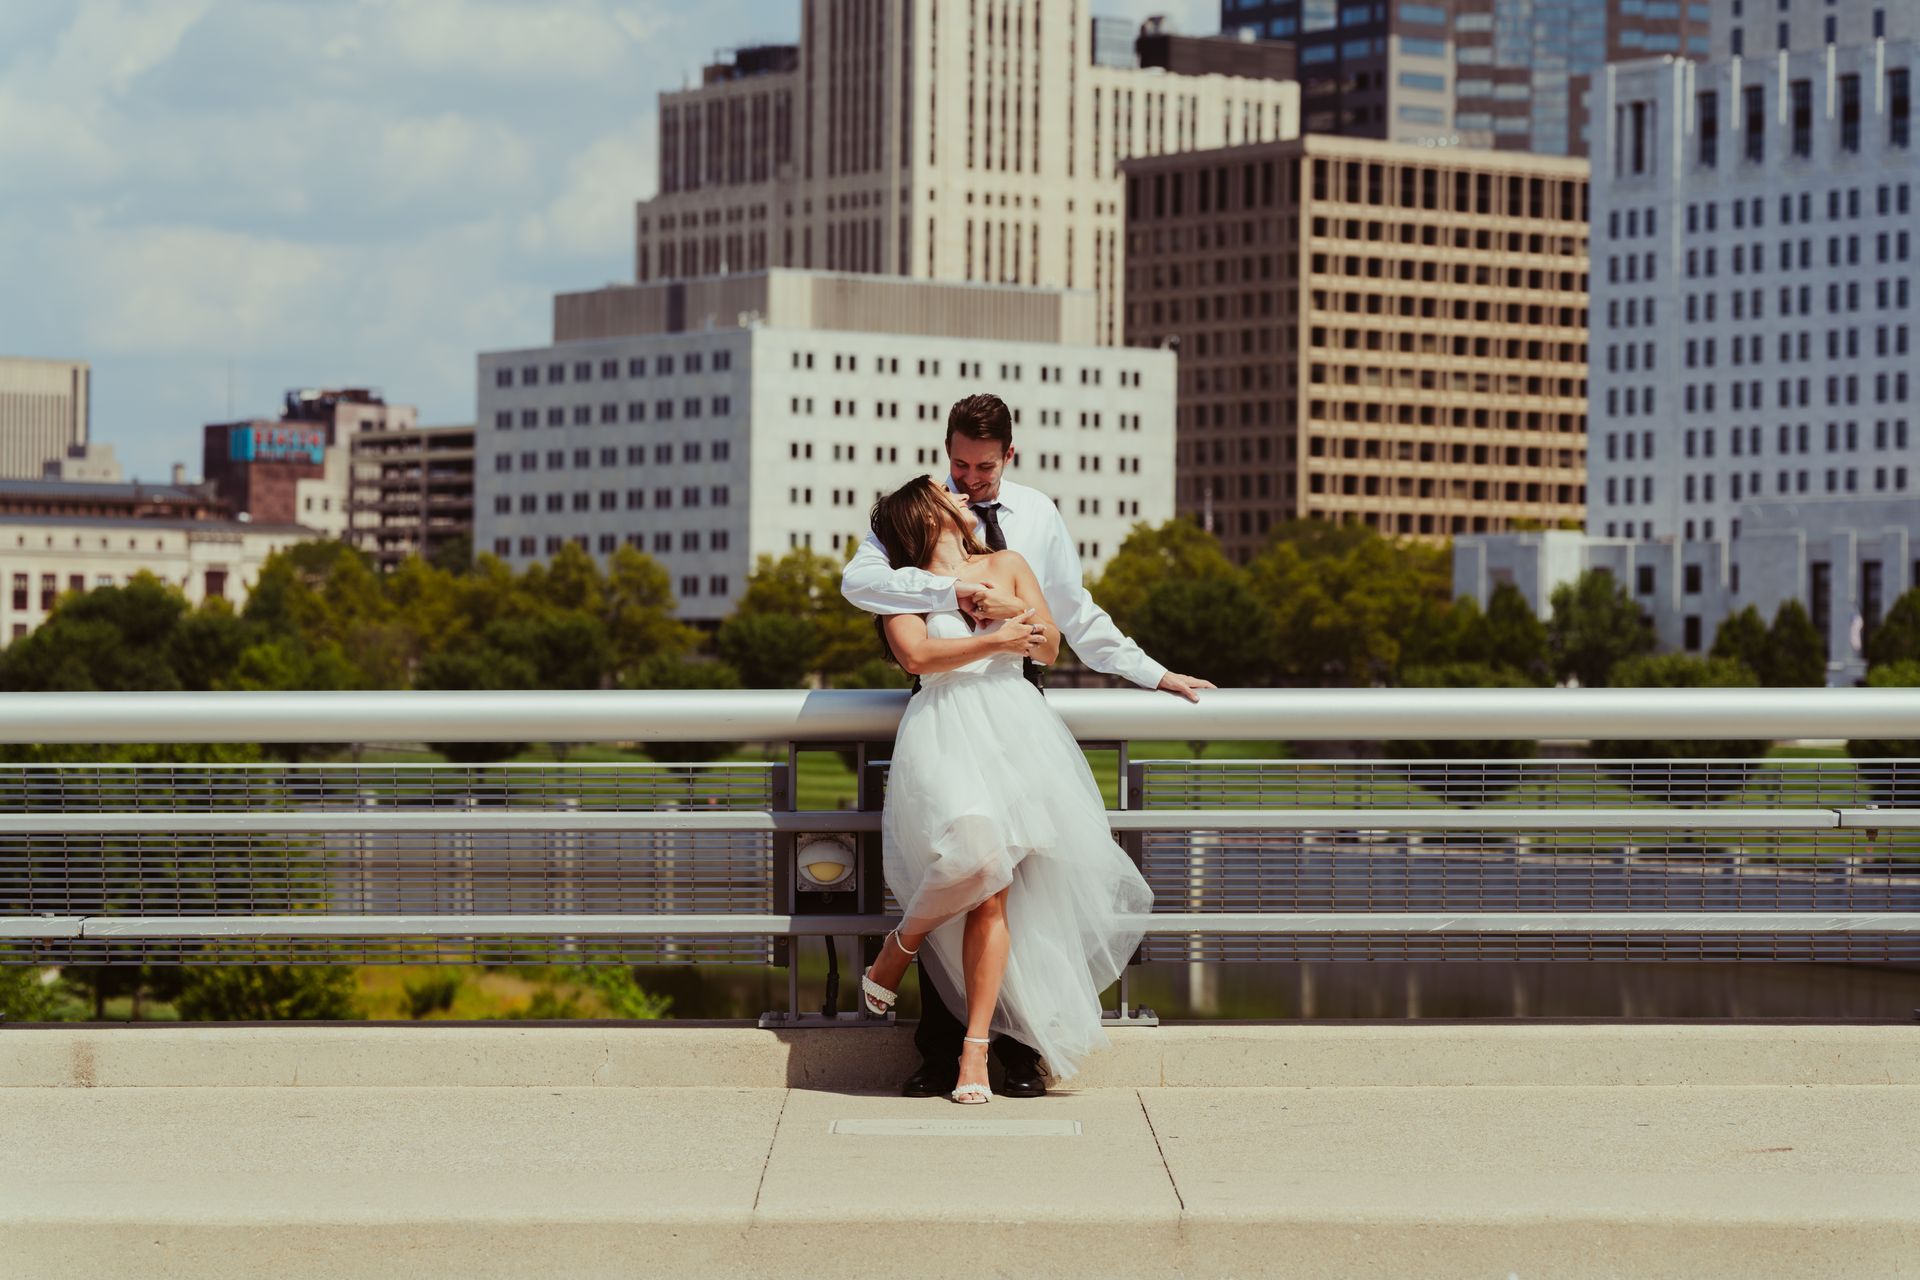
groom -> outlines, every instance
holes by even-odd
[[[1037,490],[1003,479],[1014,455],[1011,413],[997,396],[980,393],[957,402],[950,411],[945,442],[950,465],[949,489],[966,497],[980,521],[979,532],[991,550],[1014,549],[1030,563],[1063,638],[1087,666],[1198,702],[1197,690],[1216,687],[1208,681],[1168,671],[1119,630],[1086,590],[1076,546],[1054,504]],[[1010,618],[1022,610],[1008,583],[959,583],[915,567],[894,569],[877,538],[870,533],[843,571],[842,593],[853,605],[874,614],[929,613],[959,608],[982,620]],[[901,1090],[913,1097],[944,1095],[953,1089],[964,1027],[936,994],[922,960],[918,962],[922,1010],[914,1041],[923,1061]],[[1002,1096],[1039,1097],[1046,1092],[1036,1051],[1007,1035],[998,1035],[990,1050],[1003,1066]],[[1040,668],[1028,663],[1028,678],[1041,685]]]

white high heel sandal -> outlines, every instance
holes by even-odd
[[[883,987],[871,978],[871,965],[862,973],[862,999],[864,1008],[871,1016],[884,1017],[896,1002],[898,997],[897,991]],[[900,940],[896,928],[887,935],[901,951],[910,958],[917,956],[917,949],[909,951]]]
[[[990,1086],[982,1083],[971,1083],[957,1086],[949,1096],[951,1101],[971,1105],[989,1103],[993,1100]],[[979,1038],[963,1036],[963,1042],[990,1046],[991,1038]]]

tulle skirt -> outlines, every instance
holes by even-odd
[[[1100,993],[1116,980],[1144,934],[1136,918],[1151,909],[1152,890],[1110,833],[1103,798],[1071,732],[1013,661],[985,671],[958,671],[927,678],[902,717],[892,758],[883,813],[884,870],[888,885],[903,908],[904,932],[918,932],[937,920],[920,953],[936,992],[922,992],[923,1001],[939,998],[964,1024],[967,998],[961,957],[966,912],[1004,888],[1011,946],[991,1027],[1037,1050],[1057,1080],[1069,1079],[1088,1055],[1110,1043],[1101,1025]]]

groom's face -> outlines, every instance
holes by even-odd
[[[1011,446],[1005,449],[996,441],[974,439],[956,434],[949,436],[946,444],[950,466],[950,473],[955,489],[965,494],[973,502],[992,501],[997,499],[1003,472],[1012,457]]]

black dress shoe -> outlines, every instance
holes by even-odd
[[[996,1092],[1002,1096],[1012,1098],[1033,1098],[1045,1096],[1047,1091],[1044,1077],[1037,1060],[1005,1066],[1001,1083]]]
[[[916,1071],[909,1076],[901,1088],[902,1095],[908,1097],[926,1097],[947,1096],[957,1085],[957,1066],[952,1070],[944,1071],[927,1062],[923,1061]]]

